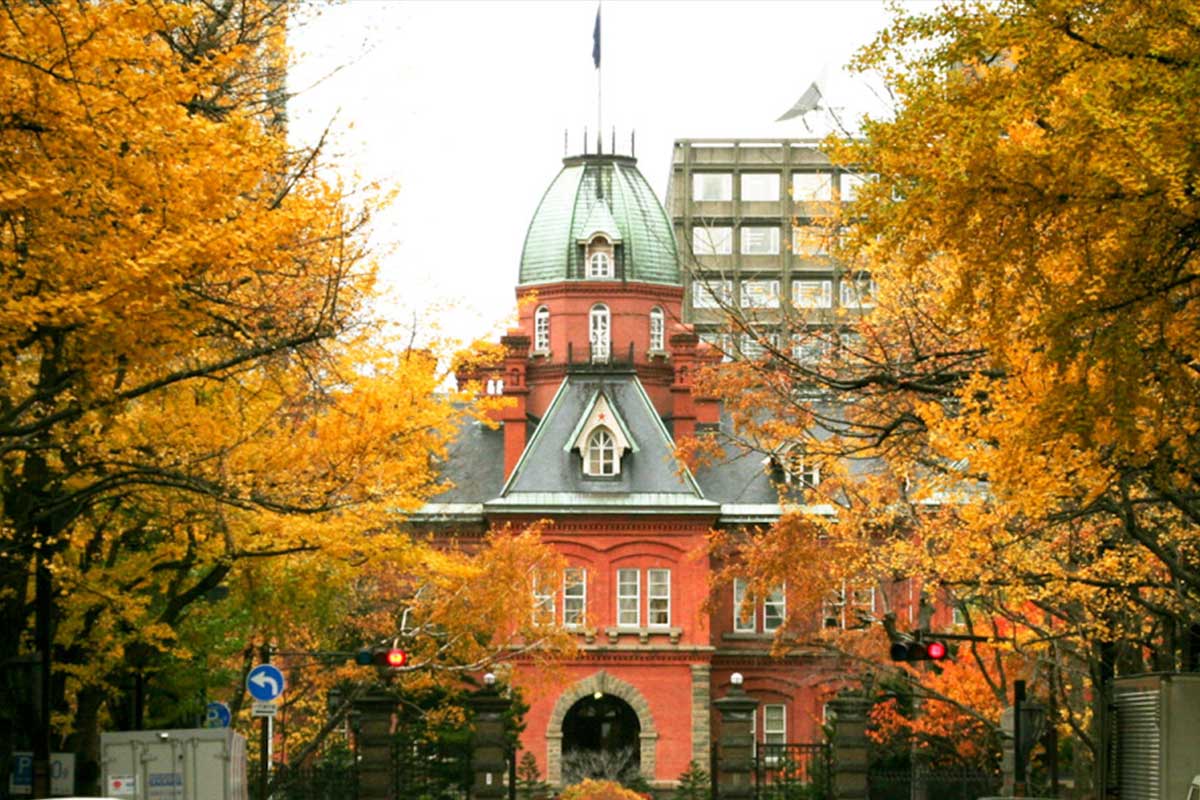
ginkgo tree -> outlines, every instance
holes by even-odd
[[[764,338],[768,357],[710,374],[702,389],[726,399],[743,442],[780,455],[798,448],[830,477],[814,492],[836,509],[836,520],[821,524],[820,542],[847,550],[829,572],[913,577],[934,597],[1010,622],[1007,647],[1026,656],[1035,692],[1062,703],[1060,721],[1093,756],[1105,753],[1105,697],[1115,673],[1200,667],[1200,352],[1198,277],[1200,149],[1193,117],[1200,90],[1200,17],[1193,3],[1010,1],[952,3],[928,15],[899,10],[892,25],[858,55],[856,67],[881,73],[897,103],[890,117],[864,120],[860,136],[828,142],[834,161],[867,177],[857,199],[836,221],[840,265],[847,275],[869,274],[878,284],[875,310],[861,320],[849,312],[832,331],[799,327],[788,334],[828,339],[833,357],[813,366]],[[797,513],[748,548],[767,584],[787,577],[789,552],[818,546],[813,522]],[[753,334],[755,323],[733,309],[735,326]]]
[[[39,762],[70,733],[83,753],[95,753],[97,732],[126,696],[129,675],[145,676],[195,657],[186,617],[230,587],[249,588],[268,611],[278,586],[308,584],[314,604],[375,570],[397,569],[431,618],[454,597],[470,596],[483,605],[472,614],[442,614],[437,623],[458,645],[425,666],[477,667],[506,648],[532,595],[484,598],[469,591],[472,576],[495,568],[535,575],[545,554],[528,538],[519,549],[498,540],[472,558],[440,556],[397,532],[396,522],[442,487],[435,463],[465,415],[486,415],[466,393],[446,392],[440,345],[421,352],[395,343],[390,328],[373,316],[374,272],[367,235],[369,214],[385,195],[350,191],[322,176],[322,146],[297,148],[287,142],[284,85],[289,4],[276,0],[184,4],[152,1],[141,3],[5,3],[0,20],[0,448],[0,620],[8,632],[0,648],[11,695],[0,713],[0,758],[12,749],[16,732],[29,732]],[[265,641],[271,633],[234,614],[226,616],[227,638]]]

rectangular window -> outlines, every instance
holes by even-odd
[[[755,609],[753,603],[747,603],[746,598],[748,587],[748,583],[745,579],[735,578],[733,584],[734,622],[734,631],[741,633],[756,633],[755,622]]]
[[[657,353],[665,351],[665,318],[663,313],[660,309],[656,308],[651,311],[649,332],[650,336],[650,350]]]
[[[617,575],[617,598],[618,626],[627,627],[640,627],[640,580],[639,569],[619,569]]]
[[[763,604],[763,631],[772,632],[782,626],[786,613],[786,601],[785,588],[780,585],[771,590]]]
[[[859,194],[859,190],[872,176],[857,174],[843,174],[841,177],[841,200],[844,202],[850,202],[856,200]]]
[[[763,709],[763,743],[769,745],[781,745],[786,743],[786,706],[782,704],[764,704]]]
[[[563,625],[574,627],[583,624],[586,609],[586,570],[582,568],[567,568],[564,572],[563,605]]]
[[[845,596],[843,589],[836,589],[822,603],[822,625],[826,628],[839,628],[844,627],[844,614]]]
[[[731,361],[731,344],[729,335],[727,334],[712,332],[700,332],[699,337],[700,341],[708,344],[721,354],[722,361]]]
[[[727,226],[699,226],[693,228],[692,248],[695,255],[727,255],[732,254],[732,228]]]
[[[744,255],[774,255],[779,253],[780,239],[778,226],[750,226],[740,228],[741,247],[740,252]]]
[[[859,584],[849,588],[850,610],[848,614],[847,626],[856,628],[863,627],[874,619],[875,603],[875,591],[873,586],[866,586]]]
[[[733,285],[733,280],[723,280],[721,281],[698,281],[692,284],[693,308],[721,308],[732,303]]]
[[[741,175],[741,200],[752,202],[760,201],[775,202],[779,200],[780,178],[779,173],[746,173]]]
[[[779,296],[780,284],[778,280],[748,280],[741,283],[740,304],[742,308],[756,308],[760,309],[779,308]]]
[[[792,189],[793,199],[797,202],[809,202],[828,201],[832,200],[832,174],[827,172],[797,172],[792,174]]]
[[[693,173],[693,201],[732,201],[732,175],[728,173]]]
[[[792,304],[798,308],[832,308],[832,280],[793,280],[792,285]]]
[[[820,469],[819,464],[803,459],[800,465],[799,475],[801,486],[808,488],[816,488],[820,482]]]
[[[825,360],[829,352],[829,343],[823,339],[817,338],[812,335],[797,335],[793,337],[792,352],[793,359],[802,366],[816,366]]]
[[[550,332],[549,330],[550,320],[549,312],[544,308],[539,308],[535,315],[535,343],[534,348],[536,352],[549,352]]]
[[[831,231],[825,227],[809,225],[807,226],[793,226],[792,231],[792,253],[803,256],[828,256]]]
[[[533,623],[537,625],[553,625],[555,621],[555,602],[553,593],[546,591],[535,582],[533,590],[534,600]]]
[[[747,333],[741,335],[739,341],[740,354],[745,358],[760,358],[766,355],[769,347],[777,350],[779,345],[779,334],[751,334]]]
[[[670,626],[670,569],[648,569],[647,574],[648,626]]]
[[[863,278],[856,279],[844,278],[840,283],[840,302],[843,307],[860,309],[871,308],[875,305],[876,286],[875,281]]]

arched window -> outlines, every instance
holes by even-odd
[[[548,307],[542,306],[535,311],[534,352],[545,353],[550,351],[550,313]]]
[[[610,353],[610,313],[608,307],[602,304],[598,304],[592,307],[589,317],[589,341],[591,348],[592,361],[607,361]]]
[[[612,261],[607,253],[603,252],[593,252],[589,260],[588,278],[613,278]]]
[[[650,311],[649,322],[650,351],[654,352],[661,352],[665,350],[665,319],[663,310],[659,307],[655,307]]]
[[[608,429],[602,426],[596,428],[588,438],[585,459],[585,473],[594,476],[611,476],[617,474],[617,464],[615,443],[612,435]]]

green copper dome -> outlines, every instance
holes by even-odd
[[[584,243],[598,232],[617,245],[617,279],[663,284],[682,285],[675,243],[670,221],[651,188],[636,167],[636,160],[628,156],[605,155],[584,155],[564,159],[564,167],[546,191],[528,228],[521,259],[519,285],[585,279]]]

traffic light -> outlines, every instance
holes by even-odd
[[[911,640],[892,642],[890,650],[890,656],[893,661],[913,662],[918,661],[940,661],[945,659],[948,653],[946,644],[941,641],[933,640],[929,641]]]
[[[385,669],[399,669],[407,664],[408,656],[405,650],[395,647],[385,648],[363,649],[357,652],[355,658],[356,664],[364,666],[371,665]]]

